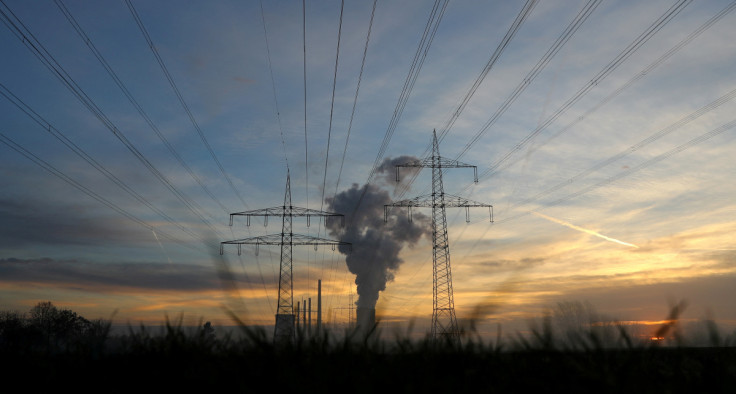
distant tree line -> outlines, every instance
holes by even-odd
[[[28,352],[61,352],[75,349],[81,346],[87,347],[96,342],[101,346],[108,334],[110,326],[109,322],[99,319],[90,321],[70,309],[60,308],[47,301],[38,303],[26,313],[14,311],[0,311],[0,351],[12,354],[18,354]]]

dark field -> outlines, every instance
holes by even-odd
[[[710,346],[695,347],[677,343],[676,324],[661,326],[659,333],[674,339],[672,347],[635,340],[620,327],[613,346],[594,330],[581,330],[574,334],[555,332],[548,319],[529,335],[507,342],[485,342],[466,334],[457,346],[425,340],[396,339],[379,341],[375,331],[366,337],[352,333],[306,338],[300,335],[293,344],[274,346],[267,331],[241,326],[239,332],[231,334],[216,333],[207,326],[188,328],[168,321],[161,330],[130,326],[127,333],[111,335],[109,322],[87,320],[69,311],[65,314],[51,306],[46,316],[33,310],[30,315],[3,312],[0,330],[0,351],[6,388],[13,383],[31,392],[52,392],[65,389],[75,392],[205,391],[224,390],[238,392],[346,392],[350,393],[401,392],[503,393],[516,392],[703,393],[736,393],[736,349],[730,338],[711,331]]]

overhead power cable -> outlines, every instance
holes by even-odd
[[[199,251],[191,243],[178,239],[140,219],[114,203],[101,196],[64,173],[26,149],[0,131],[0,142],[1,142],[33,162],[51,174],[55,176],[113,210],[130,220],[135,222],[161,236],[181,245]]]
[[[132,4],[130,0],[125,0],[128,7],[147,43],[179,101],[187,114],[196,131],[207,150],[231,188],[244,206],[248,206],[241,194],[235,186],[230,176],[228,175],[204,134],[170,73],[152,40],[140,17]]]
[[[62,132],[56,128],[47,121],[13,93],[4,85],[0,82],[0,95],[2,95],[39,125],[45,131],[49,133],[86,162],[136,200],[158,214],[166,220],[194,238],[199,239],[200,237],[190,229],[183,226],[164,212],[156,207],[106,168],[71,140]]]
[[[54,0],[61,11],[80,37],[85,43],[129,101],[166,147],[167,149],[176,160],[197,183],[204,192],[226,213],[230,212],[194,172],[168,140],[160,131],[156,125],[140,105],[96,47],[92,41],[76,20],[68,9],[61,0]]]
[[[648,75],[658,67],[664,63],[680,50],[706,31],[725,16],[736,8],[736,1],[733,1],[690,34],[645,68],[613,92],[608,95],[597,104],[589,109],[582,115],[576,118],[567,125],[554,133],[543,142],[529,149],[528,152],[532,153],[539,149],[551,141],[572,128],[587,118],[593,113],[618,96],[625,90],[641,79]],[[507,162],[500,170],[509,167],[518,161],[519,157],[515,160]]]
[[[455,160],[459,160],[496,120],[503,115],[506,111],[541,72],[549,63],[552,59],[574,35],[595,10],[602,0],[589,0],[581,9],[577,14],[575,18],[571,21],[546,52],[516,87],[506,100],[496,111],[476,135],[468,142],[463,150],[456,156]],[[418,172],[413,174],[412,178],[404,185],[399,195],[402,196],[409,188],[418,175]],[[426,156],[431,147],[426,147],[424,155]],[[516,18],[518,19],[523,15],[524,9]],[[449,131],[449,127],[445,132]]]
[[[690,4],[692,0],[679,0],[673,5],[662,15],[601,70],[588,82],[584,85],[569,99],[549,117],[541,124],[519,142],[507,153],[500,159],[480,174],[479,178],[486,178],[492,176],[498,168],[508,160],[512,155],[520,150],[530,142],[571,107],[608,76],[659,31],[688,5]],[[483,127],[480,131],[485,131],[492,123],[490,120]]]
[[[280,134],[282,149],[285,161],[287,172],[288,174],[290,168],[285,143],[285,141],[280,112],[274,75],[273,70],[267,27],[263,5],[263,0],[259,1],[260,5],[261,18],[263,27],[270,76],[278,125]],[[256,254],[256,264],[260,276],[261,282],[267,302],[272,313],[276,312],[271,302],[270,298],[260,264],[260,260]]]
[[[654,61],[647,66],[641,71],[584,113],[568,124],[556,132],[542,143],[535,147],[529,150],[530,153],[536,151],[549,142],[560,135],[569,130],[619,95],[625,90],[644,77],[649,74],[669,59],[676,53],[706,31],[725,16],[736,8],[736,1],[733,1],[722,9],[712,17]],[[509,167],[520,159],[517,159],[506,163],[495,171],[497,173]],[[467,185],[464,190],[466,190],[474,185]]]
[[[282,148],[285,160],[288,173],[289,167],[288,157],[286,151],[285,142],[278,101],[275,81],[270,50],[270,45],[269,45],[267,28],[262,0],[260,2],[261,19],[263,26],[266,49],[272,88],[274,98],[274,102],[278,124],[280,133]]]
[[[627,169],[615,175],[576,191],[549,203],[544,203],[545,207],[550,207],[558,205],[624,178],[650,166],[667,159],[690,148],[736,127],[736,119],[719,127],[690,140],[668,151]],[[539,211],[539,209],[527,211],[500,219],[495,221],[493,225],[501,224],[521,218]],[[492,226],[488,226],[485,232],[479,236],[475,243],[471,246],[471,250],[475,248],[479,241],[484,238],[486,234]]]
[[[607,185],[660,162],[669,158],[690,148],[736,127],[736,119],[717,128],[692,139],[691,140],[637,165],[626,169],[615,175],[583,188],[549,203],[544,203],[545,207],[550,207],[558,205],[572,199],[588,193],[603,186]],[[536,211],[535,209],[515,215],[504,218],[495,223],[504,223],[527,215]]]
[[[608,165],[680,128],[680,127],[732,99],[736,96],[736,89],[726,94],[678,121],[650,136],[627,149],[561,183],[513,205],[510,209],[534,202],[540,198],[575,183],[589,174]],[[624,90],[662,64],[677,52],[715,24],[736,7],[736,1],[733,1],[704,23],[682,40],[632,78],[585,113],[547,139],[544,144],[568,130],[618,95]],[[593,190],[598,187],[586,189],[581,190],[556,201],[558,204]],[[496,224],[507,222],[528,215],[534,211],[529,211],[497,220]],[[654,163],[655,157],[650,164],[643,163],[642,168]],[[597,187],[614,181],[610,179]],[[511,164],[508,164],[497,171],[503,170]],[[478,240],[485,236],[484,232]],[[619,176],[619,178],[629,174]]]
[[[649,136],[617,154],[610,157],[579,173],[565,181],[558,184],[529,198],[528,198],[513,205],[508,209],[512,209],[535,201],[540,198],[559,190],[574,183],[596,171],[597,171],[621,159],[666,136],[724,104],[736,98],[736,89],[733,90],[684,117],[664,128],[654,133]]]
[[[537,0],[527,0],[524,6],[518,14],[503,38],[492,54],[481,72],[476,79],[474,83],[465,95],[456,109],[439,132],[438,140],[441,142],[460,115],[479,87],[518,31],[526,19],[527,19],[538,2]],[[407,192],[422,170],[421,168],[414,172],[411,176],[403,185],[399,193],[399,200]],[[425,149],[421,157],[427,157],[432,148],[431,141]],[[590,3],[602,1],[600,0],[590,0]]]
[[[303,29],[302,33],[303,39],[303,77],[304,109],[304,130],[305,152],[305,183],[306,205],[307,209],[309,206],[309,195],[308,190],[309,186],[308,167],[309,169],[308,158],[308,149],[307,126],[307,84],[306,61],[306,0],[302,0],[303,16]]]
[[[526,75],[502,105],[497,110],[494,114],[465,146],[461,152],[457,155],[456,159],[460,159],[470,148],[485,132],[515,101],[521,94],[536,78],[555,56],[574,35],[600,4],[602,0],[589,0],[579,12],[573,20],[560,35],[536,64]]]
[[[363,54],[354,97],[351,113],[341,160],[334,192],[333,197],[337,195],[343,169],[351,132],[353,121],[355,115],[359,92],[366,60],[375,13],[377,2],[377,0],[374,0],[371,13]],[[333,257],[332,259],[330,281],[333,277],[335,261],[333,252]],[[328,311],[332,301],[332,294],[328,301]]]
[[[537,4],[539,0],[528,0],[513,22],[500,43],[496,48],[487,62],[485,66],[452,115],[440,130],[437,141],[441,142],[449,130],[454,124],[489,72],[493,67],[511,41]],[[601,0],[590,0],[584,9],[590,9],[590,13]],[[431,145],[429,143],[427,152],[431,150]],[[591,3],[597,3],[592,6]]]
[[[450,0],[436,0],[413,60],[408,74],[400,94],[399,99],[385,134],[380,148],[368,177],[367,183],[371,182],[376,170],[379,166],[400,119],[404,108],[410,96],[411,92],[420,72],[449,1]]]
[[[368,30],[359,74],[350,117],[346,139],[337,180],[335,187],[335,193],[336,195],[340,182],[342,173],[351,131],[357,104],[360,87],[367,55],[374,18],[377,2],[377,0],[374,0]]]
[[[5,4],[4,0],[0,0],[5,9],[0,8],[0,18],[17,38],[27,47],[38,60],[42,62],[99,121],[112,132],[115,137],[126,146],[126,147],[138,160],[198,218],[214,232],[219,233],[200,212],[201,208],[168,180],[127,138],[112,122],[55,59],[12,12]]]
[[[398,101],[393,114],[386,131],[380,148],[368,177],[366,184],[370,184],[379,166],[405,107],[433,40],[445,11],[448,4],[449,0],[436,0],[429,17],[406,79],[400,93]],[[353,215],[357,212],[368,188],[364,188],[362,193],[353,211]]]
[[[343,18],[344,0],[342,0],[341,3],[337,41],[336,57],[334,71],[332,91],[332,94],[328,132],[327,146],[325,158],[324,174],[320,210],[322,210],[324,206],[324,198],[325,194],[328,165],[330,145],[332,124],[333,120],[334,104],[336,86],[336,82],[338,69],[340,48],[340,44]]]
[[[339,60],[342,27],[344,6],[344,0],[342,0],[341,5],[337,39],[335,64],[334,71],[331,102],[329,123],[328,132],[327,145],[325,157],[324,175],[322,189],[322,193],[320,201],[320,211],[322,211],[324,207],[327,174],[328,168],[330,145],[332,124],[333,120],[334,105],[337,76]],[[321,272],[320,278],[324,276],[324,249],[323,254]],[[321,231],[322,221],[320,219],[320,226],[318,230],[318,238]],[[327,232],[326,225],[325,227],[325,233]]]

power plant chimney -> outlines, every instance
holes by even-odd
[[[300,308],[300,304],[298,301],[296,304],[295,316],[296,318],[296,324],[297,332],[299,331],[300,327]]]
[[[321,290],[321,279],[319,279],[318,282],[318,298],[317,305],[318,303],[317,310],[317,336],[321,335],[322,321],[322,311]]]

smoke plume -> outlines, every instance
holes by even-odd
[[[386,188],[395,186],[394,165],[404,163],[417,159],[412,157],[403,156],[395,159],[386,159],[377,170],[376,182],[361,186],[354,184],[348,189],[326,199],[330,211],[346,214],[346,227],[342,228],[334,220],[328,227],[331,235],[343,241],[352,243],[352,248],[340,247],[340,252],[346,255],[346,261],[349,271],[356,275],[355,282],[357,286],[358,300],[356,304],[358,308],[375,308],[380,292],[385,290],[387,282],[393,281],[396,272],[403,261],[398,255],[404,246],[412,246],[425,234],[430,234],[431,226],[427,216],[418,212],[414,213],[412,222],[408,221],[405,215],[400,215],[384,223],[384,205],[393,202]],[[412,169],[406,169],[401,176],[408,178]]]

